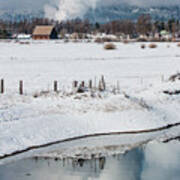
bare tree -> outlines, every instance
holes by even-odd
[[[152,31],[152,27],[151,16],[147,14],[145,14],[141,15],[138,19],[137,24],[137,31],[138,33],[143,35],[147,35]]]

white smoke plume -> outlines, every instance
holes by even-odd
[[[60,0],[57,5],[57,7],[54,7],[49,5],[45,5],[45,9],[44,7],[45,12],[45,16],[51,19],[53,19],[61,22],[62,21],[70,19],[73,19],[79,17],[79,18],[83,18],[83,17],[88,10],[89,8],[94,9],[95,9],[98,4],[101,0]]]

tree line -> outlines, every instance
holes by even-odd
[[[36,18],[29,20],[24,20],[16,22],[0,20],[0,38],[5,38],[13,34],[17,34],[21,33],[28,34],[32,34],[33,30],[34,29],[36,25],[54,25],[56,29],[60,34],[64,34],[68,33],[70,34],[75,32],[78,33],[89,33],[89,34],[101,32],[100,33],[112,34],[116,35],[120,34],[131,35],[148,35],[158,33],[162,31],[162,30],[166,30],[171,33],[174,33],[179,31],[180,25],[179,20],[174,19],[170,19],[167,21],[154,21],[152,20],[150,15],[146,14],[142,14],[136,21],[128,20],[116,20],[103,24],[96,22],[97,23],[92,23],[88,20],[83,20],[79,19],[69,20],[63,22],[59,22],[51,20],[44,18]]]

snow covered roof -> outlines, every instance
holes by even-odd
[[[27,34],[18,34],[17,37],[19,39],[30,39],[31,37],[31,35]]]
[[[54,27],[55,26],[49,25],[46,26],[42,25],[40,26],[36,26],[34,30],[33,35],[50,35]]]

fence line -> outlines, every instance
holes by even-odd
[[[73,81],[73,85],[72,87],[73,89],[77,89],[81,88],[81,90],[76,92],[84,92],[85,88],[87,90],[95,90],[104,91],[108,88],[107,87],[104,75],[103,74],[98,82],[98,86],[97,83],[97,77],[94,78],[94,83],[91,78],[87,83],[84,81],[76,81],[78,80]],[[163,75],[155,76],[157,75],[154,75],[150,76],[121,76],[118,78],[122,79],[126,80],[125,81],[129,79],[135,79],[140,80],[139,82],[142,86],[150,77],[150,79],[153,78],[153,79],[158,77],[160,78],[158,78],[160,82],[165,82],[165,76]],[[19,94],[22,95],[24,94],[24,82],[25,81],[21,80],[19,82]],[[3,79],[1,79],[0,84],[0,93],[3,94],[5,93],[5,80]],[[52,91],[56,92],[57,93],[59,92],[58,85],[58,81],[56,80],[54,81],[53,82],[53,87]],[[118,80],[114,83],[112,83],[112,85],[114,84],[114,86],[118,93],[119,91],[120,93],[120,86],[121,82],[122,81]],[[126,82],[129,83],[129,81]],[[8,88],[7,86],[6,90]]]

